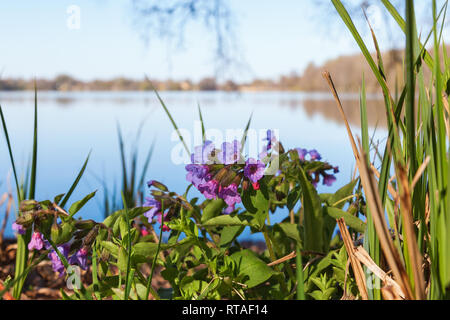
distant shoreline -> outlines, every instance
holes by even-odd
[[[333,96],[330,92],[324,91],[313,91],[291,90],[282,90],[274,88],[275,89],[253,90],[243,89],[234,91],[220,90],[172,90],[162,89],[157,91],[168,93],[201,93],[234,94],[253,94],[263,93],[286,94],[304,94],[308,99],[330,100],[334,100]],[[38,89],[39,93],[49,94],[53,93],[58,94],[94,93],[118,93],[116,94],[125,93],[153,93],[153,90],[42,90]],[[339,95],[341,99],[359,99],[360,92],[340,92]],[[35,89],[11,90],[0,90],[0,94],[17,93],[28,93],[33,94]],[[374,93],[367,93],[367,99],[372,100],[377,100],[383,98],[382,94]]]
[[[256,78],[248,82],[238,83],[230,79],[219,80],[214,77],[206,77],[198,81],[194,81],[190,79],[135,79],[123,77],[118,77],[110,79],[103,79],[81,80],[67,74],[61,74],[52,79],[39,78],[35,79],[11,78],[0,78],[0,91],[21,91],[34,90],[35,83],[39,91],[83,92],[88,91],[152,91],[154,86],[158,91],[208,91],[245,92],[270,92],[274,91],[287,92],[329,92],[328,83],[322,78],[322,73],[325,69],[330,72],[337,90],[340,94],[344,92],[359,93],[364,75],[365,88],[367,93],[381,93],[377,80],[373,75],[363,55],[358,54],[343,56],[327,61],[319,67],[311,63],[301,74],[294,71],[288,74],[282,75],[275,79],[260,79]],[[382,54],[386,69],[387,84],[392,93],[403,84],[395,82],[402,77],[403,69],[402,65],[403,57],[403,50],[392,50]],[[425,78],[430,77],[426,73]]]

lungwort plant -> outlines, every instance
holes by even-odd
[[[15,277],[2,284],[1,297],[13,289],[14,297],[19,299],[27,273],[44,259],[51,259],[54,270],[67,279],[73,290],[60,290],[63,299],[319,299],[444,299],[450,297],[450,197],[448,190],[450,157],[448,148],[450,134],[448,98],[450,83],[449,60],[441,42],[448,2],[440,9],[433,0],[433,29],[427,34],[418,36],[412,0],[406,0],[405,19],[388,0],[380,0],[406,35],[404,86],[400,92],[390,93],[376,36],[372,31],[376,57],[372,56],[341,1],[331,0],[361,49],[379,83],[383,94],[388,126],[387,144],[382,151],[370,143],[367,121],[365,86],[362,81],[360,102],[361,118],[361,138],[355,141],[330,74],[324,73],[346,124],[359,175],[334,193],[317,193],[316,184],[333,185],[338,167],[324,161],[316,150],[285,149],[272,130],[268,130],[263,149],[257,160],[244,154],[250,119],[241,139],[216,145],[206,136],[200,108],[199,112],[203,133],[203,144],[190,151],[167,107],[156,91],[157,96],[192,160],[186,167],[187,188],[182,195],[171,191],[162,182],[148,180],[149,193],[141,207],[128,199],[126,186],[122,192],[122,208],[112,213],[102,222],[74,217],[95,194],[90,194],[66,208],[70,196],[82,175],[86,163],[67,194],[43,201],[36,198],[37,115],[35,121],[33,157],[29,182],[21,187],[16,181],[19,212],[14,227],[19,236]],[[240,238],[245,230],[262,234],[266,247],[257,252],[246,248]],[[16,173],[4,116],[0,113],[15,177]],[[92,274],[91,283],[76,281],[81,268]],[[171,288],[156,287],[156,273],[169,283]],[[284,215],[280,223],[270,223],[273,213]],[[426,49],[429,42],[434,44],[431,54]]]
[[[340,240],[335,234],[336,218],[343,218],[356,233],[365,230],[365,223],[355,216],[361,196],[353,193],[357,181],[352,182],[333,194],[318,194],[314,186],[320,183],[331,186],[339,169],[322,160],[317,150],[294,149],[286,151],[270,129],[259,159],[247,158],[243,154],[246,135],[239,141],[226,142],[218,147],[206,139],[202,145],[195,148],[191,156],[192,163],[186,166],[187,189],[183,195],[172,192],[162,183],[152,180],[146,184],[151,190],[142,207],[129,207],[123,192],[123,208],[111,214],[102,223],[74,217],[95,194],[90,194],[65,209],[68,197],[84,171],[85,165],[67,195],[60,195],[51,200],[20,199],[19,212],[13,227],[19,237],[30,236],[24,240],[24,252],[33,252],[22,269],[17,269],[16,276],[5,283],[2,296],[24,279],[31,269],[44,259],[49,259],[55,271],[71,284],[72,291],[60,289],[63,299],[223,299],[249,299],[264,298],[289,299],[298,296],[320,298],[337,297],[348,291],[358,295],[353,282],[343,280],[337,285],[317,269],[317,264],[324,256],[337,263],[334,272],[344,275],[346,254],[339,246]],[[243,247],[237,237],[248,227],[252,233],[262,233],[267,247],[264,252],[254,252]],[[269,215],[287,207],[285,220],[271,226]],[[77,283],[78,268],[92,272],[92,283]],[[156,271],[171,285],[170,290],[155,287],[153,278]],[[347,212],[342,209],[348,201],[352,204]],[[193,187],[199,191],[194,196],[190,196]],[[159,236],[155,231],[155,224],[159,225]],[[304,267],[301,260],[310,261]],[[294,262],[296,254],[299,268]]]

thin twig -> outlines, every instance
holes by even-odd
[[[268,266],[272,266],[277,265],[286,261],[292,259],[296,257],[296,252],[294,251],[289,254],[268,264],[266,265]]]

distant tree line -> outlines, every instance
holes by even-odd
[[[157,90],[164,91],[191,91],[195,90],[208,91],[214,91],[218,90],[229,91],[235,91],[239,90],[239,85],[230,80],[219,83],[214,77],[208,77],[203,79],[196,83],[188,79],[184,80],[150,80],[138,80],[121,77],[108,80],[102,80],[82,81],[69,75],[60,75],[52,79],[46,79],[40,78],[36,79],[36,85],[39,90],[50,91],[143,91],[152,90],[152,84]],[[0,91],[10,91],[33,90],[35,85],[35,80],[29,80],[13,78],[0,79]]]
[[[377,82],[364,58],[360,53],[354,55],[342,56],[328,61],[318,67],[311,62],[302,74],[295,72],[281,76],[277,79],[256,79],[246,83],[237,83],[231,80],[219,81],[212,77],[207,77],[197,82],[188,79],[184,80],[141,80],[129,79],[121,77],[109,80],[102,80],[82,81],[67,75],[61,75],[51,80],[47,79],[36,79],[37,88],[41,90],[62,91],[141,91],[152,90],[152,85],[160,91],[281,91],[328,92],[328,87],[322,76],[322,71],[326,70],[330,72],[333,77],[336,86],[339,92],[359,92],[364,74],[365,76],[366,90],[372,93],[377,92],[378,88]],[[385,73],[389,87],[393,90],[402,86],[402,78],[403,52],[399,50],[390,50],[382,55]],[[34,90],[34,80],[14,79],[0,79],[0,91],[25,90]],[[450,56],[450,45],[446,49]]]

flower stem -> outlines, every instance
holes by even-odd
[[[161,200],[161,219],[160,232],[157,249],[153,260],[150,274],[148,280],[146,293],[146,297],[147,301],[150,293],[150,292],[153,275],[156,264],[157,259],[159,254],[162,240],[164,223],[164,202],[165,201]]]

